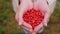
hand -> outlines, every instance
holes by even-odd
[[[23,17],[22,19],[24,13],[28,7],[27,8],[27,3],[25,7],[25,4],[22,0],[22,2],[20,6],[19,5],[16,11],[16,16],[15,17],[19,25],[24,29],[29,30],[27,31],[32,32],[32,26],[29,24],[23,21]]]
[[[29,34],[36,34],[36,32],[32,31],[33,32]]]
[[[35,27],[34,31],[37,33],[42,27],[47,26],[47,24],[49,20],[47,18],[51,17],[50,16],[49,13],[50,15],[50,10],[48,5],[47,4],[45,0],[40,0],[38,1],[39,5],[37,6],[41,6],[39,8],[44,14],[43,13],[44,17],[44,21],[43,19],[42,23]],[[45,13],[43,12],[46,11]],[[43,7],[45,8],[42,8]]]
[[[42,22],[41,24],[40,24],[34,28],[34,32],[37,33],[43,26]]]
[[[36,32],[37,33],[41,28],[46,27],[47,27],[47,23],[49,22],[49,19],[45,19],[47,20],[43,20],[42,23],[35,27],[34,32]]]
[[[34,31],[33,30],[31,25],[25,22],[21,25],[24,26],[23,28],[30,32]]]
[[[18,22],[20,22],[18,24],[24,29],[28,30],[30,33],[32,30],[32,26],[27,23],[24,22],[22,18],[21,20],[19,17],[19,12],[16,12],[16,16],[15,17],[17,21]],[[20,20],[19,21],[19,19],[20,19]]]

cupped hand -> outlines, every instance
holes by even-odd
[[[15,17],[19,25],[20,26],[24,29],[29,30],[27,31],[32,32],[32,26],[29,24],[25,22],[24,23],[23,16],[24,12],[25,13],[29,6],[29,3],[25,3],[28,1],[21,1],[21,3],[17,8],[16,12],[16,16]]]
[[[42,24],[39,24],[39,25],[35,27],[34,31],[37,33],[42,27],[47,26],[48,21],[49,17],[49,15],[48,17],[50,10],[49,12],[49,7],[46,1],[44,0],[39,0],[37,3],[39,7],[39,8],[42,12],[44,16],[44,20],[40,23]],[[47,18],[48,18],[48,19],[47,20]]]
[[[41,23],[40,25],[39,23],[39,25],[35,27],[33,32],[38,33],[36,32],[40,31],[41,28],[46,27],[47,27],[47,23],[49,22],[49,19],[44,20],[46,21],[43,20]]]
[[[43,28],[43,24],[42,23],[40,24],[34,28],[34,32],[38,33],[37,32],[42,28]]]

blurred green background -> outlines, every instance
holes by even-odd
[[[24,34],[22,30],[23,29],[19,27],[18,24],[15,19],[15,14],[12,8],[12,1],[10,0],[0,0],[0,34]],[[46,27],[43,33],[44,34],[60,34],[60,0],[57,0],[57,3],[53,14],[52,15],[48,25],[48,27]]]

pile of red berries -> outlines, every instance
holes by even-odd
[[[44,18],[44,14],[43,16],[40,10],[36,10],[32,8],[33,9],[28,10],[25,14],[24,12],[23,19],[25,22],[30,24],[33,28],[41,23]]]

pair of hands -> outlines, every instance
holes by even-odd
[[[31,34],[36,34],[42,27],[47,26],[47,23],[43,23],[45,22],[43,20],[42,23],[35,27],[34,30],[33,30],[31,25],[23,21],[22,15],[23,17],[23,12],[19,13],[19,12],[18,8],[19,9],[18,7],[16,14],[16,16],[15,17],[19,25],[20,26],[24,29],[28,30],[30,33]]]
[[[34,30],[33,30],[31,25],[25,22],[21,19],[19,17],[20,13],[18,13],[20,12],[16,13],[16,19],[19,25],[20,26],[24,29],[28,30],[30,33],[31,34],[36,34],[42,27],[47,26],[47,23],[42,22],[42,23],[35,27]],[[43,25],[43,23],[44,23],[44,24]]]

